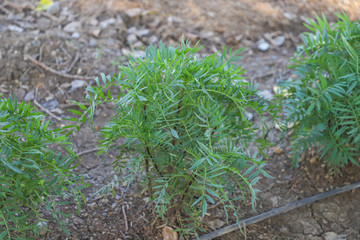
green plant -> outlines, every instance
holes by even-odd
[[[64,227],[65,223],[61,219],[61,217],[67,217],[67,214],[58,210],[57,206],[68,203],[65,201],[58,201],[54,198],[66,196],[75,196],[80,205],[79,196],[82,196],[80,190],[83,185],[80,177],[73,173],[74,165],[75,155],[71,149],[71,145],[62,129],[57,129],[51,130],[49,121],[43,122],[44,115],[40,112],[34,111],[34,107],[23,102],[18,104],[15,96],[14,98],[0,98],[0,239],[28,239],[32,233],[38,234],[37,224],[46,221],[39,209],[40,205],[46,207],[46,210],[51,211],[53,217],[59,221],[61,227],[66,231]],[[54,148],[54,144],[61,147],[66,151],[66,154],[61,154]]]
[[[287,125],[293,125],[292,146],[296,166],[300,156],[307,148],[320,147],[321,157],[325,159],[333,169],[337,169],[351,162],[358,165],[360,134],[360,83],[359,79],[360,27],[359,22],[351,22],[346,15],[337,14],[339,21],[332,26],[329,25],[325,17],[317,17],[317,22],[311,20],[309,25],[305,25],[311,31],[302,35],[304,46],[300,47],[293,60],[295,68],[299,78],[285,83],[283,87],[287,93],[284,95],[287,121]]]
[[[108,124],[100,130],[103,138],[100,144],[102,152],[106,152],[112,147],[119,149],[119,156],[113,164],[116,169],[127,168],[127,181],[131,182],[135,173],[145,172],[149,195],[155,204],[154,210],[157,216],[171,223],[178,224],[179,230],[186,236],[195,233],[201,225],[201,221],[208,209],[208,205],[222,204],[228,218],[229,211],[238,219],[239,208],[232,201],[239,199],[248,200],[250,196],[253,207],[255,207],[255,185],[261,174],[268,176],[263,169],[265,164],[262,159],[264,148],[270,144],[265,140],[266,126],[264,120],[258,132],[254,124],[246,119],[244,112],[252,109],[263,120],[263,114],[266,112],[273,116],[277,115],[275,109],[267,104],[266,100],[258,96],[254,85],[244,81],[242,76],[243,70],[238,66],[232,64],[237,58],[241,50],[227,54],[225,50],[221,56],[213,55],[200,59],[197,54],[201,47],[190,47],[188,43],[182,43],[181,47],[166,47],[161,43],[157,46],[151,46],[147,49],[145,58],[131,58],[128,67],[122,66],[118,76],[111,77],[102,75],[103,84],[96,78],[97,86],[87,88],[88,93],[87,98],[91,106],[87,109],[84,105],[78,104],[85,113],[79,111],[73,112],[82,115],[79,122],[85,122],[88,117],[93,118],[95,107],[106,102],[116,102],[116,113]],[[110,90],[111,86],[121,89],[118,98],[112,98]],[[116,141],[124,138],[125,142],[120,145]],[[250,142],[254,147],[254,151],[249,150]],[[236,194],[235,188],[241,193]]]

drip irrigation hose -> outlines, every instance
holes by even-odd
[[[294,209],[301,207],[332,196],[345,192],[355,189],[360,187],[360,182],[338,188],[331,191],[325,192],[300,200],[289,203],[281,207],[273,209],[269,211],[249,218],[241,221],[238,223],[233,224],[225,227],[204,235],[198,238],[200,240],[210,240],[220,236],[224,235],[233,231],[239,229],[239,225],[243,227],[256,223],[269,218],[275,216],[282,214]]]

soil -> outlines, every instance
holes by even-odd
[[[168,44],[178,45],[182,36],[206,45],[202,54],[209,54],[221,50],[223,46],[237,48],[246,47],[241,64],[246,71],[245,76],[259,85],[259,89],[273,96],[273,85],[291,78],[293,73],[288,69],[289,59],[301,42],[299,34],[305,30],[303,23],[323,12],[331,22],[336,20],[334,13],[344,11],[354,20],[360,13],[360,2],[355,0],[342,1],[334,0],[286,0],[183,0],[141,0],[59,0],[59,8],[51,11],[35,11],[37,1],[33,0],[0,1],[0,92],[7,96],[14,93],[20,98],[42,106],[39,110],[51,112],[50,118],[60,126],[69,123],[55,118],[69,116],[67,108],[75,108],[69,100],[84,101],[85,86],[93,83],[92,77],[102,72],[111,75],[117,72],[117,65],[127,63],[126,55],[133,51],[134,55],[141,56],[146,46],[161,40]],[[38,239],[162,239],[163,222],[157,221],[152,213],[152,204],[148,199],[139,179],[127,190],[121,184],[115,188],[114,195],[99,196],[96,191],[114,181],[114,174],[121,178],[127,174],[113,171],[111,164],[117,152],[110,152],[107,157],[90,152],[83,155],[77,171],[85,174],[85,180],[93,185],[84,191],[89,204],[82,209],[80,215],[75,214],[67,220],[70,236],[64,234],[50,218],[49,229]],[[360,191],[354,190],[292,211],[248,227],[241,232],[236,231],[217,239],[360,239]],[[299,168],[292,168],[287,137],[281,137],[281,132],[272,126],[268,136],[274,147],[270,149],[267,170],[275,179],[262,179],[256,187],[262,191],[258,194],[257,209],[260,213],[296,200],[301,199],[360,180],[359,170],[355,165],[342,169],[342,175],[334,174],[311,150],[303,156]],[[86,125],[72,137],[78,152],[94,149],[100,137]],[[106,105],[96,110],[95,129],[101,128],[112,113],[112,107]],[[220,220],[226,222],[222,208],[213,208],[205,220],[209,226],[208,231],[213,231],[211,221]],[[257,43],[261,38],[270,43],[268,51],[258,50]],[[29,60],[28,55],[58,72],[55,74]],[[244,206],[243,219],[255,215],[249,206]],[[67,212],[77,212],[74,204],[64,207]],[[276,46],[275,38],[279,36],[286,41]]]

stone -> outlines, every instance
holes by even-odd
[[[199,37],[204,39],[208,39],[214,36],[215,35],[213,31],[203,31],[199,33]]]
[[[115,202],[111,205],[111,209],[115,209],[116,208],[118,203],[116,202]]]
[[[259,96],[267,100],[272,100],[274,97],[273,93],[269,90],[263,90],[258,92],[258,96]]]
[[[132,44],[136,42],[137,40],[137,36],[135,34],[131,34],[127,36],[127,43],[131,45]]]
[[[92,26],[98,26],[99,25],[99,21],[95,18],[94,18],[90,20],[89,24]]]
[[[41,221],[36,224],[38,225],[36,225],[39,230],[40,235],[45,235],[47,232],[48,223],[44,221]]]
[[[101,30],[102,29],[96,29],[94,30],[89,32],[89,35],[93,37],[98,38],[100,36]]]
[[[313,164],[317,162],[318,158],[315,156],[316,157],[312,157],[310,160],[310,163]]]
[[[158,42],[159,40],[157,36],[154,35],[152,36],[148,39],[148,43],[150,44],[154,44]]]
[[[80,34],[78,32],[74,32],[71,36],[71,38],[76,39],[80,38]]]
[[[33,90],[27,93],[26,94],[24,98],[24,102],[25,100],[26,102],[34,100],[35,96],[35,91]]]
[[[46,31],[49,27],[50,29],[51,24],[51,20],[47,18],[41,17],[43,18],[38,19],[37,24],[38,29],[42,31]]]
[[[142,37],[149,36],[151,32],[150,29],[143,29],[136,31],[135,34],[140,37]]]
[[[210,221],[207,223],[208,227],[212,229],[213,230],[219,229],[220,228],[225,225],[225,222],[219,219],[214,219],[216,220]]]
[[[130,18],[135,18],[141,15],[142,11],[142,9],[140,8],[131,8],[133,9],[129,9],[125,11],[126,16],[128,16]]]
[[[163,240],[178,240],[178,236],[177,232],[174,231],[171,227],[165,226],[163,229],[162,236],[163,234]]]
[[[46,10],[47,13],[55,15],[56,14],[60,12],[60,6],[59,2],[53,2],[53,4],[48,8]]]
[[[56,108],[59,104],[59,103],[56,99],[52,99],[52,100],[47,101],[41,104],[41,106],[43,106],[45,108],[52,110]]]
[[[258,50],[266,52],[264,51],[266,51],[270,48],[270,44],[263,39],[261,39],[257,42],[256,46],[257,45]]]
[[[271,149],[275,152],[273,153],[280,154],[284,153],[284,149],[278,146],[276,146]]]
[[[253,114],[249,112],[245,112],[244,114],[245,118],[249,121],[252,121],[254,118]]]
[[[324,238],[325,236],[325,240],[346,240],[346,235],[339,235],[334,232],[326,232]]]
[[[21,88],[19,88],[15,90],[15,94],[19,100],[22,100],[24,98],[25,94],[25,90]]]
[[[90,38],[89,42],[89,46],[91,47],[95,47],[97,44],[97,40],[93,38]]]
[[[109,25],[113,25],[116,21],[116,19],[114,18],[110,18],[104,21],[100,22],[100,27],[103,29],[107,28]]]
[[[81,30],[82,26],[81,22],[77,21],[73,22],[72,22],[66,25],[63,29],[65,32],[72,33],[76,31]]]
[[[84,85],[85,87],[86,82],[83,80],[73,80],[71,83],[71,88],[69,92],[72,92],[79,88],[83,87]]]
[[[90,207],[90,209],[94,210],[98,207],[97,203],[94,202],[86,205],[89,207]]]
[[[10,31],[21,33],[23,32],[23,28],[21,28],[15,25],[9,25],[8,28]]]
[[[283,45],[285,41],[285,36],[279,36],[275,37],[274,39],[272,39],[274,44],[279,47]]]

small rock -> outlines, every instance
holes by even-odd
[[[107,198],[104,198],[99,201],[103,204],[105,204],[109,203],[109,200]]]
[[[139,48],[144,46],[144,44],[140,41],[138,41],[136,42],[132,45],[134,48]]]
[[[89,42],[89,46],[91,47],[95,47],[97,44],[97,40],[93,38],[90,38]]]
[[[207,15],[212,18],[215,18],[216,16],[217,15],[213,12],[208,12]]]
[[[278,207],[279,203],[279,197],[275,196],[273,198],[272,196],[269,200],[271,201],[272,205],[272,207]]]
[[[162,236],[163,234],[163,240],[176,240],[178,239],[178,235],[176,231],[175,233],[174,231],[171,227],[165,226],[163,229]]]
[[[115,199],[118,200],[122,199],[121,198],[121,196],[119,195],[115,195]]]
[[[285,234],[289,233],[289,229],[288,228],[283,226],[283,228],[282,226],[279,230],[280,232]]]
[[[48,223],[44,221],[40,221],[42,222],[38,222],[36,226],[38,227],[40,235],[45,235],[47,232]]]
[[[271,149],[275,152],[273,153],[280,154],[284,153],[284,149],[278,146],[274,147]]]
[[[77,21],[73,22],[72,22],[66,25],[63,30],[66,32],[71,33],[72,33],[81,29],[82,27],[82,26],[81,22]]]
[[[48,8],[46,10],[47,13],[55,15],[55,14],[59,13],[60,9],[60,5],[59,2],[53,2],[53,4]]]
[[[266,51],[270,48],[270,44],[263,39],[262,39],[258,41],[257,44],[257,48],[261,51]]]
[[[297,15],[293,13],[289,12],[284,12],[283,14],[285,18],[290,19],[288,20],[292,20],[296,19]]]
[[[248,121],[252,121],[254,117],[252,113],[248,112],[245,112],[244,115],[247,120]]]
[[[42,31],[44,31],[50,28],[51,24],[51,20],[47,18],[41,17],[43,18],[38,19],[37,24],[38,29]]]
[[[74,32],[71,36],[71,38],[76,39],[77,39],[81,36],[80,35],[78,32]]]
[[[8,28],[10,31],[19,32],[17,33],[22,33],[23,32],[23,28],[21,28],[15,25],[9,25]]]
[[[108,19],[104,21],[100,22],[100,26],[102,29],[106,28],[110,25],[114,24],[116,21],[116,19],[115,18],[112,18]]]
[[[145,51],[137,50],[133,52],[133,56],[136,58],[144,58],[146,56],[146,52]]]
[[[89,204],[86,206],[90,207],[90,209],[94,210],[98,207],[97,203],[94,202]]]
[[[283,45],[285,41],[285,37],[283,36],[278,36],[274,38],[273,41],[274,44],[279,47]]]
[[[35,91],[33,90],[27,93],[26,94],[24,98],[24,101],[29,102],[27,101],[32,101],[35,97]]]
[[[310,163],[313,164],[317,162],[318,158],[316,156],[310,159]]]
[[[130,45],[136,42],[137,40],[137,38],[135,34],[131,34],[127,36],[127,41],[129,45],[130,43]]]
[[[151,36],[148,40],[149,45],[150,44],[154,44],[158,42],[158,37],[157,37],[155,35]]]
[[[148,36],[151,32],[150,29],[142,29],[140,30],[139,30],[136,32],[135,33],[137,36],[142,37]]]
[[[15,90],[15,94],[19,100],[22,100],[24,98],[25,94],[25,90],[21,88],[19,88]]]
[[[111,205],[111,209],[115,209],[118,203],[116,202],[115,202]]]
[[[274,96],[272,92],[269,90],[263,90],[258,92],[258,96],[262,97],[267,100],[272,100]]]
[[[199,33],[199,37],[204,39],[208,39],[214,36],[214,32],[212,31],[203,31]]]
[[[214,219],[216,220],[210,221],[206,224],[210,227],[208,228],[210,228],[214,230],[221,228],[224,224],[225,226],[225,222],[219,219]]]
[[[125,11],[126,16],[128,16],[130,18],[134,18],[140,15],[141,15],[142,11],[142,9],[140,8],[131,8],[133,9],[129,9]]]
[[[73,80],[71,83],[71,88],[69,92],[72,92],[79,88],[83,87],[84,85],[85,87],[86,82],[83,80]]]
[[[89,33],[90,36],[97,38],[100,36],[101,30],[102,29],[96,29],[90,32]]]
[[[346,240],[346,235],[339,235],[334,232],[326,232],[325,235],[325,240]]]
[[[145,203],[149,203],[151,200],[151,198],[150,197],[147,197],[143,198],[143,200]]]
[[[47,101],[41,104],[43,107],[51,110],[55,109],[59,104],[59,103],[56,99],[52,99],[52,100]]]
[[[94,18],[90,20],[89,24],[92,26],[98,26],[99,22],[96,18]]]

